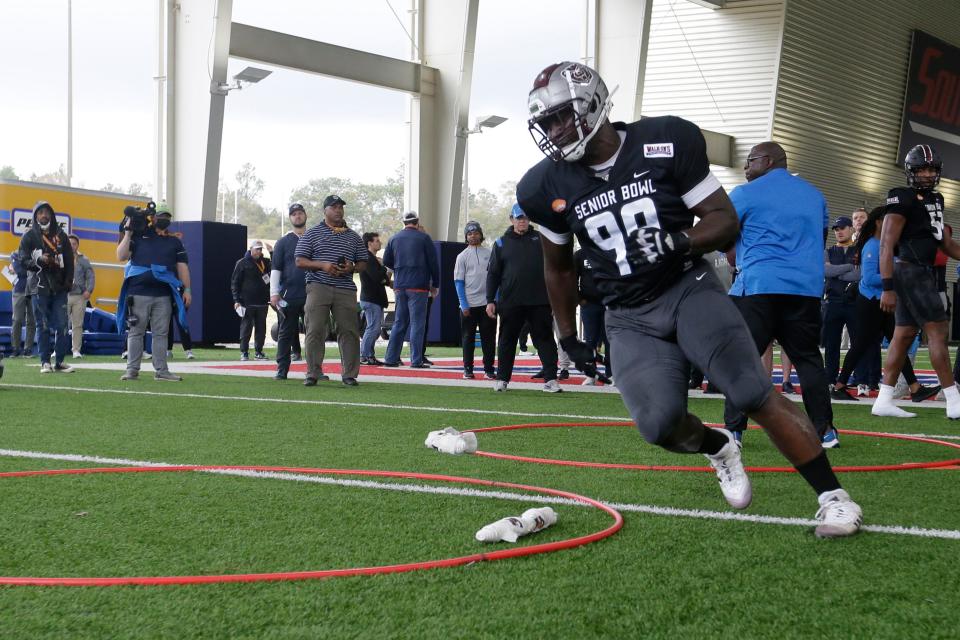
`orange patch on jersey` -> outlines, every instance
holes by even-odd
[[[559,198],[552,201],[551,206],[552,210],[557,213],[562,213],[566,208],[567,204],[565,200]]]

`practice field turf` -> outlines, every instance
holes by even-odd
[[[622,512],[625,526],[616,534],[585,546],[530,556],[404,573],[274,582],[148,586],[0,586],[0,634],[6,638],[708,638],[954,638],[960,625],[960,469],[841,473],[841,481],[863,508],[866,529],[851,539],[819,541],[812,534],[816,497],[795,473],[752,473],[754,504],[741,514],[726,507],[713,474],[693,471],[644,471],[548,465],[471,455],[451,456],[423,447],[427,432],[449,426],[462,430],[525,423],[569,424],[627,418],[617,394],[512,390],[502,395],[481,387],[424,386],[363,381],[357,389],[332,381],[307,389],[296,380],[193,374],[181,383],[157,383],[146,370],[136,383],[121,383],[118,370],[40,375],[36,360],[6,360],[6,373],[0,384],[0,473],[48,469],[132,467],[154,464],[369,470],[457,476],[550,488],[598,499]],[[609,515],[580,503],[509,489],[408,478],[186,471],[0,477],[0,577],[198,576],[311,571],[416,563],[557,542],[602,531],[613,523]],[[481,451],[541,458],[627,464],[705,466],[704,457],[672,455],[647,445],[632,427],[569,427],[479,432]],[[841,434],[842,447],[828,453],[835,466],[895,465],[959,459],[960,450],[935,443]],[[960,424],[946,420],[942,407],[920,408],[915,420],[873,419],[866,403],[833,405],[838,428],[926,436],[944,443],[960,445]],[[557,524],[515,543],[480,544],[473,534],[489,522],[547,504],[558,512]],[[745,434],[744,462],[749,466],[784,466],[783,460],[760,430]],[[690,409],[707,421],[722,421],[720,401],[696,398]],[[197,351],[200,360],[223,358],[225,352]],[[86,358],[82,364],[117,363],[117,358]]]

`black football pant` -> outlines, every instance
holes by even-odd
[[[295,353],[299,354],[301,350],[299,341],[300,327],[301,321],[304,316],[305,299],[299,300],[287,301],[287,306],[279,309],[278,315],[279,321],[277,351],[276,359],[277,363],[277,373],[286,376],[289,370],[291,361],[291,350]]]
[[[545,382],[557,379],[557,361],[558,355],[553,330],[553,316],[549,305],[515,307],[501,310],[498,346],[498,365],[497,380],[509,382],[511,378],[520,334],[525,322],[528,322],[530,336],[543,368]]]
[[[464,316],[461,310],[461,337],[464,371],[472,372],[474,368],[475,340],[476,331],[479,329],[483,359],[483,368],[485,372],[492,374],[495,370],[494,365],[496,346],[496,321],[487,315],[485,306],[469,308],[469,316]]]
[[[800,381],[803,402],[807,413],[821,438],[833,424],[832,407],[819,343],[821,331],[821,311],[819,298],[793,295],[766,294],[746,296],[730,296],[743,316],[756,346],[758,354],[762,354],[773,339],[777,340],[792,361]],[[747,424],[747,416],[727,400],[725,404],[724,418],[727,428],[733,431],[743,431]]]
[[[828,384],[836,383],[838,370],[840,366],[840,355],[843,327],[846,326],[849,331],[851,346],[856,337],[857,325],[857,309],[854,301],[833,300],[825,303],[823,314],[823,336],[825,371]]]
[[[267,306],[251,306],[246,308],[246,312],[241,319],[240,349],[243,354],[247,354],[248,352],[251,334],[254,334],[255,353],[261,353],[264,348],[266,328]]]

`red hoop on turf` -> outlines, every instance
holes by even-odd
[[[0,577],[0,585],[72,586],[157,585],[244,582],[283,581],[408,572],[416,570],[451,567],[483,561],[493,561],[544,553],[581,546],[609,537],[622,528],[623,520],[619,512],[591,498],[559,490],[533,486],[463,477],[408,472],[259,466],[191,466],[66,469],[0,473],[0,478],[36,476],[93,474],[98,473],[140,473],[235,470],[366,476],[428,480],[524,490],[572,499],[602,510],[613,518],[614,523],[601,531],[559,541],[452,558],[381,566],[311,571],[187,576],[113,577],[94,578],[86,577],[71,578],[63,577]]]
[[[649,471],[701,472],[714,472],[713,468],[708,466],[652,465],[590,462],[584,461],[562,460],[505,454],[477,450],[474,455],[491,458],[551,465],[596,468]],[[901,471],[947,467],[960,465],[960,458],[951,460],[913,463],[914,462],[886,465],[833,466],[834,472],[868,472]],[[539,423],[521,424],[471,429],[474,433],[527,429],[576,427],[619,427],[634,426],[632,422],[586,422],[582,423]],[[840,434],[913,441],[940,445],[951,448],[960,449],[960,445],[930,438],[882,433],[839,429]],[[753,472],[795,473],[796,469],[792,467],[745,466],[745,470]],[[723,426],[716,424],[711,424],[707,426]]]

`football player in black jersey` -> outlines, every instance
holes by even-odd
[[[731,246],[738,233],[738,216],[717,178],[710,171],[703,136],[696,125],[676,117],[646,118],[630,124],[612,123],[607,118],[611,104],[608,90],[596,71],[579,63],[563,62],[546,67],[536,78],[528,99],[531,133],[547,158],[528,171],[517,186],[518,201],[531,219],[540,225],[548,290],[564,348],[585,374],[595,375],[592,350],[576,338],[575,311],[578,300],[572,236],[576,235],[595,270],[595,280],[607,306],[606,323],[617,386],[634,422],[647,441],[678,453],[704,453],[715,469],[725,498],[736,509],[748,507],[753,496],[737,444],[727,430],[706,428],[701,420],[687,411],[687,374],[692,361],[731,401],[764,426],[772,440],[817,492],[820,505],[816,534],[821,537],[849,536],[860,529],[861,509],[840,486],[808,416],[774,390],[742,318],[702,254]]]
[[[916,415],[893,405],[893,389],[910,345],[920,327],[926,332],[931,363],[937,374],[945,396],[947,418],[960,420],[960,393],[954,383],[947,344],[948,329],[946,308],[938,292],[933,266],[938,247],[953,259],[960,259],[960,245],[944,232],[944,198],[935,190],[940,178],[943,160],[930,145],[916,145],[905,155],[904,165],[908,186],[889,190],[880,242],[880,270],[883,292],[879,303],[883,311],[895,314],[896,326],[888,352],[883,382],[871,413],[878,416],[911,417]]]

